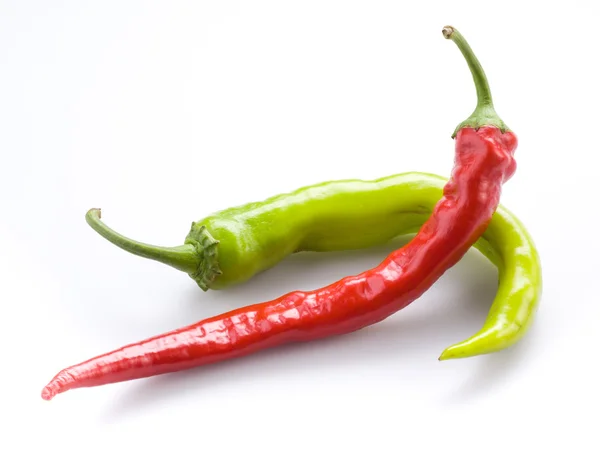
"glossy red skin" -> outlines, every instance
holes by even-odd
[[[242,356],[264,349],[291,342],[306,341],[348,333],[379,322],[410,304],[428,289],[451,267],[455,265],[484,232],[499,203],[502,185],[515,173],[516,165],[513,154],[517,146],[517,139],[513,132],[503,133],[495,127],[484,127],[479,129],[463,128],[457,134],[455,145],[456,155],[452,174],[444,189],[444,195],[435,208],[431,216],[411,242],[392,253],[378,266],[355,276],[346,277],[328,286],[309,292],[295,291],[269,302],[247,306],[116,350],[63,370],[43,389],[42,397],[48,400],[61,392],[76,388],[95,386],[174,372]]]

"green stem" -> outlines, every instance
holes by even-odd
[[[165,264],[187,273],[195,273],[198,268],[198,254],[196,248],[191,244],[173,247],[163,247],[146,244],[132,240],[118,233],[107,226],[101,220],[101,209],[90,209],[86,215],[86,221],[93,229],[110,242],[124,250],[138,256],[158,261]]]
[[[454,138],[459,130],[464,127],[471,127],[477,129],[483,126],[494,126],[500,128],[503,133],[510,130],[497,114],[494,108],[492,96],[488,81],[482,66],[475,54],[464,37],[453,26],[445,26],[442,31],[445,38],[453,41],[458,47],[465,59],[470,69],[477,93],[477,104],[475,109],[471,116],[457,127],[452,137]]]

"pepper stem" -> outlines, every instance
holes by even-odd
[[[459,130],[464,127],[470,127],[477,129],[483,126],[494,126],[499,128],[502,133],[510,130],[497,114],[493,105],[493,101],[488,81],[482,66],[464,37],[453,26],[445,26],[442,31],[445,38],[453,41],[458,47],[467,62],[473,78],[477,94],[477,104],[475,109],[471,116],[457,126],[452,136],[453,139]]]
[[[197,272],[199,257],[195,246],[191,244],[173,247],[163,247],[146,244],[132,240],[118,233],[107,226],[101,220],[101,210],[97,208],[89,210],[86,215],[86,221],[93,229],[110,242],[124,250],[138,256],[154,260],[163,263],[181,271],[191,274]]]

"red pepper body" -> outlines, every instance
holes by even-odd
[[[518,140],[512,132],[503,133],[495,127],[483,127],[479,129],[463,128],[457,133],[455,164],[451,177],[431,216],[411,242],[391,254],[378,266],[361,274],[344,278],[326,287],[310,292],[295,291],[269,302],[247,306],[116,350],[63,370],[44,389],[41,396],[47,400],[69,389],[107,384],[183,370],[245,355],[285,343],[310,340],[352,332],[381,321],[408,305],[423,294],[446,270],[455,265],[483,233],[499,203],[502,184],[514,174],[516,165],[513,155]]]

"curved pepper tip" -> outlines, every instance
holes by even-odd
[[[486,337],[480,333],[459,343],[453,345],[445,349],[437,360],[442,361],[454,359],[467,358],[486,354],[500,350],[504,348],[504,344],[495,344]]]
[[[463,341],[448,347],[441,354],[438,359],[440,361],[463,358],[467,358],[492,352],[502,349],[502,345],[495,344],[491,341],[489,332],[480,332],[475,335]],[[492,338],[496,334],[492,332]]]
[[[518,338],[507,334],[503,338],[498,338],[498,334],[494,331],[479,332],[474,336],[447,348],[443,351],[438,360],[443,361],[453,359],[468,358],[488,354],[502,350],[517,342]]]
[[[460,358],[460,356],[453,350],[453,346],[449,348],[445,349],[442,353],[438,358],[439,361],[443,361],[453,359]]]
[[[42,399],[48,401],[52,399],[58,393],[49,385],[42,390],[41,395]]]

